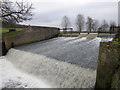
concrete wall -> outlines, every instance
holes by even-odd
[[[14,44],[14,46],[23,44],[30,43],[37,41],[49,39],[53,37],[58,36],[59,32],[59,29],[58,28],[50,27],[44,27],[35,26],[31,26],[23,28],[26,30],[21,32],[15,36],[7,36],[3,38],[3,40],[5,43],[7,49],[11,48],[11,45]]]
[[[80,35],[78,37],[80,38],[87,37],[88,33],[80,33]]]
[[[116,43],[101,42],[100,44],[99,53],[98,62],[97,73],[96,84],[96,88],[110,88],[108,89],[113,88],[117,88],[119,87],[120,89],[120,44]]]

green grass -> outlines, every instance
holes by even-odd
[[[18,33],[22,31],[15,31],[13,32],[3,33],[2,35],[3,37],[8,36],[14,36],[18,34]]]
[[[4,33],[8,33],[9,31],[9,29],[15,29],[17,31],[23,31],[23,29],[19,28],[2,28],[2,35]]]
[[[20,32],[24,30],[21,28],[2,28],[2,35],[3,37],[8,36],[14,36],[18,34]],[[17,31],[13,31],[9,32],[9,29],[15,29]]]
[[[120,43],[120,41],[107,41],[110,43]]]

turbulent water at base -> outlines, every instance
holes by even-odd
[[[27,74],[22,71],[20,71],[16,68],[15,68],[11,62],[7,60],[6,59],[5,57],[1,57],[0,60],[0,81],[1,79],[0,84],[0,89],[5,88],[51,88],[50,86],[41,79],[38,79],[35,77]]]
[[[99,47],[99,43],[102,41],[107,41],[112,39],[103,39],[99,38],[91,39],[81,38],[83,39],[75,38],[68,38],[58,37],[60,38],[56,38],[39,42],[34,43],[17,47],[14,49],[9,50],[8,54],[0,59],[0,66],[1,68],[0,77],[2,77],[2,82],[1,80],[0,87],[3,88],[7,87],[11,88],[20,87],[26,88],[28,87],[39,88],[41,87],[48,88],[93,88],[95,84],[96,75],[97,59]]]

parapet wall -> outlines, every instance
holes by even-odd
[[[97,73],[96,84],[96,88],[110,88],[108,89],[113,88],[120,88],[120,44],[118,43],[117,43],[101,42],[100,44],[99,53],[98,62]]]
[[[16,46],[17,45],[25,44],[30,43],[37,41],[49,39],[53,37],[54,37],[58,36],[59,32],[59,28],[49,27],[45,27],[34,26],[30,26],[23,28],[26,30],[21,32],[15,36],[7,36],[3,38],[3,40],[5,43],[7,49],[11,48],[12,45]]]
[[[14,41],[13,41],[15,45],[26,44],[24,43],[29,43],[42,40],[49,39],[58,35],[59,33],[58,28],[54,28],[40,27],[31,27],[27,28],[24,29],[28,29],[24,32],[19,34],[15,37]]]

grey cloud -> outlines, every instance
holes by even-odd
[[[100,3],[96,2],[98,3],[90,3],[85,5],[81,5],[72,7],[61,7],[55,10],[48,10],[48,12],[40,13],[41,12],[36,12],[34,16],[33,15],[33,20],[31,21],[32,23],[35,22],[46,23],[48,24],[54,21],[58,21],[56,20],[60,21],[64,15],[65,15],[69,16],[72,22],[74,23],[74,21],[76,17],[76,15],[80,13],[81,14],[85,15],[85,17],[90,16],[101,21],[104,19],[106,19],[108,21],[113,20],[117,22],[117,3],[115,2],[98,2]],[[46,7],[49,7],[49,3],[47,3],[45,4],[44,2],[43,6],[46,5]],[[40,8],[40,6],[38,2],[38,6],[35,6]],[[55,23],[55,26],[59,24],[61,23]],[[51,7],[51,2],[50,5]]]

